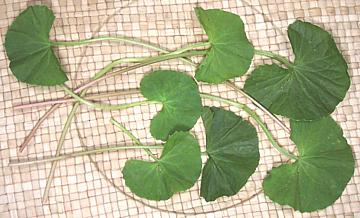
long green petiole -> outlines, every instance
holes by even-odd
[[[107,152],[112,152],[121,150],[136,149],[163,149],[163,145],[143,145],[145,146],[139,145],[135,145],[137,146],[114,146],[108,147],[89,150],[70,153],[71,154],[66,154],[59,156],[55,156],[47,158],[37,160],[23,161],[10,161],[8,166],[11,167],[29,165],[45,163],[54,161],[58,161],[66,159],[71,158],[87,155],[97,154]]]
[[[287,67],[291,69],[292,68],[294,68],[294,64],[285,57],[282,56],[269,51],[255,49],[254,51],[256,55],[265,56],[278,61],[283,64]]]
[[[142,62],[148,58],[146,57],[136,57],[132,58],[124,58],[118,59],[114,61],[113,61],[107,65],[93,76],[93,79],[97,79],[103,76],[108,72],[110,71],[115,67],[123,63],[138,63]]]
[[[197,42],[199,43],[190,44],[187,46],[179,49],[174,52],[171,52],[169,53],[178,54],[191,50],[201,47],[207,47],[211,45],[210,42]]]
[[[145,47],[154,50],[162,52],[162,49],[155,45],[150,44],[152,43],[145,42],[141,40],[136,39],[122,36],[110,37],[112,36],[102,36],[95,38],[82,40],[74,41],[51,41],[51,46],[76,46],[85,45],[97,42],[105,41],[116,42],[121,42],[134,45]]]
[[[113,118],[112,119],[111,117],[110,122],[131,138],[136,144],[140,146],[144,146],[140,141],[139,139],[138,139],[128,130],[120,123],[118,122]],[[158,161],[158,159],[148,148],[144,148],[145,152],[150,156],[156,161]]]
[[[109,98],[113,97],[124,96],[130,95],[139,94],[139,89],[135,88],[130,88],[132,89],[123,90],[119,90],[110,92],[102,93],[88,93],[84,98],[87,100],[101,100],[105,98]],[[46,101],[42,101],[31,103],[32,104],[14,105],[12,109],[16,110],[29,108],[40,107],[51,105],[55,105],[60,104],[69,103],[77,101],[76,99],[72,98],[60,98],[62,99],[57,99]]]
[[[134,45],[140,46],[156,51],[167,54],[171,52],[167,50],[162,48],[155,44],[150,43],[142,40],[123,36],[117,36],[113,37],[109,36],[102,36],[97,38],[74,41],[52,41],[51,44],[53,46],[74,46],[85,45],[97,42],[105,41],[116,42],[121,42]],[[210,46],[210,42],[201,42],[197,43],[191,44],[190,45],[184,48],[178,49],[180,50],[175,51],[175,53],[182,53],[182,52],[197,48],[206,46]],[[180,58],[185,62],[196,66],[196,64],[185,58]]]
[[[266,114],[272,118],[282,129],[286,131],[286,133],[290,134],[291,130],[277,117],[274,115],[268,110],[253,98],[249,95],[243,90],[240,88],[234,83],[230,81],[226,81],[226,85],[230,86],[231,87],[235,90],[242,94],[244,96],[248,99],[261,110]]]
[[[181,53],[177,53],[177,51],[157,56],[144,59],[142,62],[134,66],[129,67],[130,70],[135,69],[152,64],[168,60],[188,57],[205,55],[207,51],[205,50],[192,50],[194,51],[189,51]],[[99,82],[116,75],[120,72],[124,71],[120,70],[108,74],[98,78],[86,83],[86,84],[76,89],[77,92],[90,87],[98,83]]]
[[[66,93],[75,99],[79,102],[88,106],[95,109],[100,110],[117,110],[126,109],[132,107],[138,106],[146,104],[152,104],[157,103],[157,102],[145,100],[144,101],[132,102],[134,103],[116,105],[99,103],[95,103],[87,100],[73,92],[71,89],[64,85],[61,85],[61,86]]]
[[[295,155],[289,152],[285,149],[278,145],[276,141],[269,130],[266,126],[266,125],[255,112],[250,109],[247,105],[217,96],[211,95],[212,94],[200,93],[201,97],[204,98],[221,102],[225,103],[243,110],[251,116],[262,129],[266,135],[273,146],[282,154],[291,159],[296,160],[299,158]]]
[[[60,139],[59,139],[57,147],[55,156],[59,156],[60,154],[60,152],[65,141],[66,136],[70,127],[72,121],[75,116],[76,112],[80,105],[80,102],[76,102],[73,106],[68,116],[65,124],[61,133]],[[56,167],[58,162],[57,161],[53,161],[51,167],[47,180],[42,200],[43,204],[44,203],[47,201],[50,188],[54,175]],[[81,94],[85,95],[85,91],[84,91]]]

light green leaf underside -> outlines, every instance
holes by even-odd
[[[53,12],[45,6],[30,6],[16,18],[7,31],[5,42],[5,47],[7,55],[10,60],[10,68],[12,72],[18,80],[29,84],[51,86],[61,84],[68,80],[67,76],[60,66],[59,61],[52,50],[49,39],[49,32],[55,18]]]
[[[282,205],[289,205],[295,209],[304,212],[309,212],[325,208],[335,202],[341,195],[347,184],[354,172],[354,160],[351,149],[343,135],[342,130],[332,118],[327,117],[317,121],[291,121],[291,138],[298,148],[300,155],[299,160],[292,164],[284,164],[278,167],[273,168],[263,182],[264,192],[270,199]]]
[[[162,154],[159,160],[155,162],[152,162],[140,160],[128,160],[122,172],[124,176],[125,182],[132,192],[136,194],[137,196],[151,200],[167,200],[175,193],[186,190],[193,186],[199,177],[201,170],[201,156],[199,144],[195,138],[188,132],[175,132],[165,144]]]
[[[218,9],[205,10],[199,7],[198,6],[195,10],[197,17],[206,33],[211,44],[211,46],[206,56],[197,69],[195,76],[197,80],[212,83],[220,83],[226,80],[240,76],[246,73],[251,63],[254,53],[254,49],[252,45],[248,40],[246,36],[243,23],[241,19],[238,15]]]
[[[258,165],[259,161],[259,153],[257,133],[255,128],[249,123],[233,113],[216,107],[204,107],[202,115],[202,119],[204,123],[206,134],[206,147],[209,158],[206,163],[203,170],[201,182],[201,191],[200,195],[207,201],[213,201],[219,197],[235,195],[246,183],[248,179],[253,173]]]
[[[300,21],[296,21],[288,27],[288,34],[295,56],[294,69],[285,69],[276,65],[264,65],[260,66],[254,70],[246,81],[244,89],[253,97],[259,101],[273,113],[281,115],[297,120],[315,120],[326,116],[332,113],[345,96],[350,84],[350,80],[347,71],[347,65],[343,57],[337,48],[332,36],[327,32],[319,27],[309,23]]]
[[[168,137],[171,134],[175,131],[186,131],[190,129],[194,126],[201,114],[201,99],[198,91],[198,87],[194,80],[191,77],[179,72],[166,70],[158,70],[150,73],[143,78],[140,85],[141,92],[148,100],[160,102],[163,104],[162,110],[152,119],[150,129],[152,136],[157,139],[165,141]]]

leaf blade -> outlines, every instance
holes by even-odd
[[[140,84],[140,90],[143,96],[149,100],[163,103],[163,109],[156,115],[155,115],[151,122],[150,129],[152,136],[157,139],[164,140],[175,131],[186,131],[190,129],[194,126],[201,114],[201,99],[198,91],[198,87],[194,80],[191,77],[179,72],[167,70],[157,70],[159,71],[154,71],[144,77]]]
[[[45,6],[30,6],[17,17],[13,22],[6,33],[5,44],[6,53],[10,60],[10,68],[15,77],[20,81],[29,84],[46,86],[50,86],[62,84],[68,80],[68,79],[65,73],[61,68],[59,61],[52,49],[49,39],[49,32],[52,26],[55,17],[52,11]]]
[[[213,9],[205,10],[199,7],[196,7],[195,11],[199,21],[208,36],[211,46],[204,59],[196,70],[195,77],[197,80],[211,83],[220,83],[226,80],[245,74],[250,66],[254,53],[254,49],[252,45],[248,40],[246,36],[243,23],[240,17],[237,15],[217,9]]]
[[[329,33],[319,27],[306,22],[297,21],[289,25],[288,32],[289,37],[295,56],[294,69],[286,69],[276,65],[263,65],[256,68],[248,78],[245,83],[244,89],[272,112],[296,120],[316,120],[331,114],[339,103],[343,100],[350,85],[350,79],[347,70],[347,65],[343,57],[337,48],[333,39]],[[280,82],[270,84],[271,78],[278,78]]]
[[[175,193],[186,190],[194,185],[200,175],[201,169],[201,156],[199,144],[195,138],[188,132],[175,132],[164,145],[164,149],[160,158],[159,161],[153,162],[138,160],[128,160],[123,169],[123,173],[126,185],[130,188],[130,190],[138,196],[151,200],[167,200]]]
[[[207,201],[212,201],[222,196],[231,196],[237,193],[243,187],[258,165],[259,159],[258,140],[255,128],[249,123],[243,120],[231,112],[218,108],[213,107],[211,108],[205,107],[203,111],[202,118],[204,123],[206,134],[206,146],[209,157],[204,167],[201,182],[201,189],[200,194]]]
[[[354,172],[354,160],[351,149],[344,137],[341,129],[331,117],[327,117],[320,120],[311,122],[301,121],[291,121],[291,138],[294,142],[299,150],[300,156],[299,160],[292,164],[284,164],[278,167],[273,168],[263,182],[264,192],[269,198],[278,203],[284,205],[289,205],[295,209],[304,212],[309,212],[324,208],[330,205],[340,197],[347,184]]]

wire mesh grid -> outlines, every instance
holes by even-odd
[[[360,174],[359,170],[360,114],[360,90],[359,68],[360,58],[360,3],[355,0],[324,1],[301,0],[278,0],[218,1],[212,0],[102,1],[87,0],[81,1],[0,1],[0,31],[1,35],[0,56],[1,91],[0,100],[0,217],[7,217],[106,217],[176,217],[192,216],[205,217],[321,217],[326,216],[353,217],[360,216]],[[122,177],[121,169],[128,158],[146,158],[146,154],[139,150],[129,150],[63,160],[58,165],[50,192],[49,203],[42,204],[41,199],[51,164],[45,164],[11,168],[7,167],[9,160],[19,158],[40,158],[53,155],[67,115],[71,109],[71,105],[62,105],[49,119],[44,122],[29,145],[22,154],[18,152],[18,147],[38,119],[48,110],[39,108],[14,111],[11,106],[19,104],[63,97],[64,93],[55,88],[42,88],[30,86],[17,82],[10,72],[3,46],[6,30],[16,16],[29,5],[38,3],[46,4],[52,9],[57,17],[50,35],[56,40],[74,40],[88,38],[98,35],[123,35],[140,38],[170,49],[178,48],[188,43],[200,41],[206,38],[193,12],[193,7],[199,5],[205,8],[219,8],[239,14],[246,24],[246,32],[255,47],[270,50],[288,56],[292,54],[286,35],[286,26],[296,18],[301,18],[319,25],[330,31],[349,64],[349,73],[352,79],[352,84],[346,98],[338,107],[333,117],[339,122],[349,143],[353,147],[356,163],[355,173],[341,197],[332,206],[317,212],[301,214],[286,206],[280,206],[267,199],[262,192],[261,183],[268,170],[285,160],[270,145],[263,133],[259,130],[261,160],[259,166],[244,188],[235,196],[221,198],[214,202],[208,203],[199,197],[199,182],[188,191],[176,195],[169,200],[162,202],[148,201],[134,196],[125,185]],[[112,115],[127,127],[144,143],[155,144],[150,134],[149,129],[151,118],[161,107],[151,105],[112,112],[94,111],[84,106],[81,107],[66,139],[62,154],[90,148],[120,144],[128,145],[133,143],[110,124],[109,120]],[[78,47],[62,47],[57,50],[64,70],[69,72],[73,88],[86,80],[112,60],[124,57],[154,55],[158,53],[143,48],[111,43],[104,43]],[[125,90],[138,87],[143,74],[154,69],[172,69],[193,73],[193,69],[179,61],[173,60],[132,71],[102,82],[91,91],[94,93],[115,90]],[[250,102],[234,91],[223,85],[201,85],[200,90],[250,104],[255,109]],[[266,123],[281,145],[294,149],[285,132],[268,117],[260,111],[256,110]],[[129,95],[110,99],[110,103],[122,103],[135,101],[142,98],[138,95]],[[201,120],[192,131],[204,147],[204,135]],[[230,108],[215,102],[204,101],[204,105],[213,105]],[[230,106],[231,110],[247,118],[246,114]],[[256,58],[254,65],[270,61]],[[236,79],[236,83],[242,87],[244,78]]]

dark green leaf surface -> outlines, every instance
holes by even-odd
[[[165,141],[169,135],[176,131],[186,131],[192,128],[197,121],[201,114],[201,99],[198,91],[198,87],[194,80],[191,77],[179,72],[164,70],[151,72],[143,78],[140,85],[141,92],[148,100],[161,102],[163,106],[162,110],[152,119],[150,129],[152,136],[157,139]]]
[[[10,61],[10,68],[12,72],[18,80],[29,84],[49,86],[61,84],[68,80],[66,74],[61,68],[58,60],[51,48],[49,37],[49,32],[55,18],[53,12],[45,6],[30,6],[18,16],[8,29],[5,41],[5,48]]]
[[[219,108],[212,107],[210,108],[206,107],[203,111],[202,118],[206,132],[206,147],[209,158],[206,163],[203,170],[201,182],[201,191],[200,195],[207,201],[212,201],[221,196],[231,196],[236,194],[246,183],[248,179],[253,173],[258,165],[259,161],[259,153],[257,133],[255,128],[249,123],[233,113]]]
[[[319,119],[332,113],[337,105],[342,101],[350,85],[350,80],[347,71],[347,65],[343,57],[337,48],[332,36],[321,28],[309,23],[300,21],[296,21],[288,27],[288,34],[295,56],[294,69],[285,69],[275,65],[263,65],[254,70],[251,75],[246,81],[244,89],[252,96],[259,101],[273,113],[281,115],[297,120],[314,120]]]
[[[248,40],[245,33],[243,22],[239,16],[235,14],[217,9],[204,10],[198,6],[195,11],[200,22],[208,37],[211,47],[206,56],[196,71],[196,75],[195,76],[197,80],[213,83],[220,83],[226,80],[245,74],[249,68],[254,54],[254,49],[252,45]]]
[[[343,135],[342,130],[332,118],[327,117],[317,121],[291,121],[291,138],[299,149],[300,157],[294,164],[284,164],[279,167],[273,168],[263,182],[264,192],[271,200],[283,205],[289,205],[295,209],[304,212],[313,211],[324,208],[330,205],[338,199],[352,176],[354,172],[354,161],[351,149]]]
[[[140,160],[128,160],[125,165],[123,172],[126,185],[130,188],[130,190],[138,196],[151,200],[167,200],[175,193],[186,190],[193,186],[199,177],[201,170],[201,156],[199,144],[195,138],[188,132],[175,132],[165,144],[162,154],[159,160],[155,162],[144,161]]]

